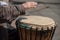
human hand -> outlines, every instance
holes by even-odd
[[[36,8],[38,4],[36,3],[38,2],[27,2],[23,4],[22,4],[25,9]]]

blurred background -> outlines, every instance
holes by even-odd
[[[46,16],[51,18],[55,20],[54,21],[57,23],[57,27],[54,35],[53,40],[60,40],[60,0],[9,0],[12,1],[17,2],[15,1],[20,2],[25,2],[30,1],[41,2],[39,3],[37,8],[32,8],[28,10],[26,10],[26,15],[35,15],[42,16]],[[8,2],[8,0],[1,0],[4,1]],[[44,9],[41,10],[42,6]],[[47,7],[49,8],[46,8]]]

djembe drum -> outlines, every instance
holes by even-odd
[[[47,17],[37,16],[21,16],[21,18],[18,18],[20,19],[16,21],[16,23],[17,29],[19,34],[20,40],[52,40],[52,38],[54,34],[56,28],[56,24],[53,19]]]

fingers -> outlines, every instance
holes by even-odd
[[[35,2],[27,2],[22,5],[26,8],[33,8],[37,7],[37,3]]]
[[[37,3],[35,2],[27,2],[28,5],[27,6],[32,8],[33,7],[37,7]]]

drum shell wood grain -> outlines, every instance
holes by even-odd
[[[43,30],[42,27],[40,31],[36,30],[38,29],[34,30],[32,29],[28,30],[24,28],[18,28],[18,32],[19,34],[20,40],[52,40],[56,27],[53,29],[52,27],[50,31],[47,27],[47,30]]]

